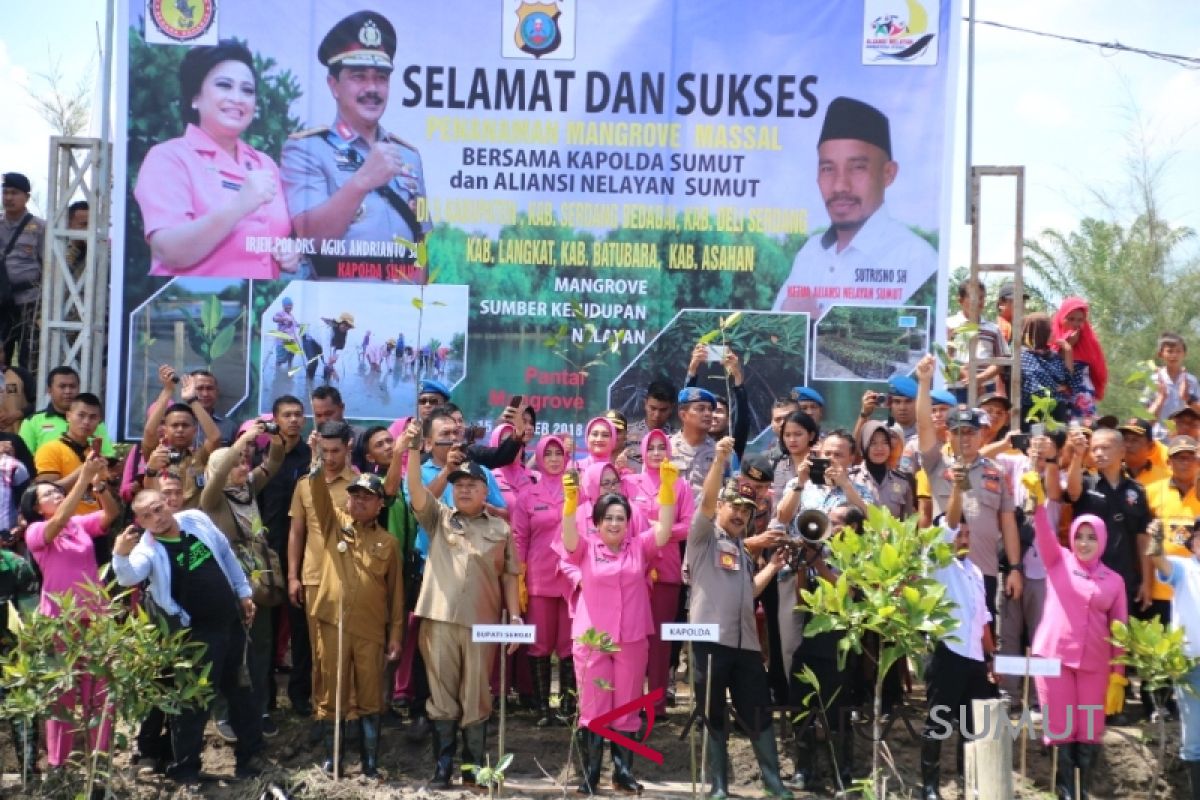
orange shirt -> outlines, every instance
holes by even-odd
[[[1190,527],[1200,514],[1200,500],[1192,487],[1182,496],[1169,477],[1146,486],[1147,498],[1153,514],[1162,521],[1164,528],[1164,554],[1188,557],[1191,553],[1186,544],[1191,533]],[[1153,600],[1170,600],[1173,596],[1173,590],[1168,586],[1160,582],[1155,575],[1151,595]]]

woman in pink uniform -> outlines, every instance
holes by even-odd
[[[535,451],[535,462],[538,472],[538,480],[523,491],[509,507],[515,547],[528,592],[527,622],[536,626],[536,641],[529,648],[529,661],[533,678],[533,690],[538,726],[545,727],[553,721],[550,705],[552,655],[558,655],[560,686],[560,718],[569,721],[575,714],[575,677],[571,651],[571,622],[567,603],[572,591],[572,584],[559,569],[559,554],[556,547],[561,537],[563,496],[562,480],[566,463],[564,443],[557,435],[540,439]]]
[[[577,460],[575,467],[581,474],[594,464],[612,462],[618,435],[616,428],[612,421],[602,416],[594,418],[588,422],[585,431],[585,444],[587,452]]]
[[[580,571],[581,589],[572,626],[573,646],[580,700],[579,726],[583,731],[586,765],[579,793],[595,794],[601,768],[603,739],[585,728],[590,721],[641,696],[646,671],[649,635],[652,625],[649,573],[671,539],[676,507],[675,487],[679,470],[668,460],[661,462],[657,524],[641,532],[630,524],[634,516],[628,500],[621,495],[605,494],[593,505],[592,520],[597,532],[593,537],[580,536],[574,521],[579,492],[573,474],[563,481],[564,498],[561,539],[566,561]],[[632,774],[632,751],[613,743],[611,748],[614,790],[640,795],[642,788]],[[634,740],[641,721],[635,711],[613,721],[611,728]],[[613,649],[594,647],[581,641],[591,629],[616,645]]]
[[[675,485],[676,511],[670,544],[662,550],[660,558],[653,566],[652,610],[653,626],[649,641],[648,690],[663,689],[665,694],[656,706],[656,715],[666,715],[666,693],[670,679],[671,643],[661,641],[661,624],[676,621],[682,582],[682,543],[686,540],[695,505],[691,487],[684,478],[678,478]],[[635,510],[644,519],[656,523],[658,516],[657,498],[660,488],[660,465],[671,457],[669,438],[662,430],[649,431],[640,444],[644,472],[629,477],[630,501]]]
[[[1123,666],[1111,662],[1121,651],[1109,642],[1111,621],[1127,621],[1126,593],[1122,577],[1099,561],[1108,540],[1105,522],[1094,515],[1081,515],[1070,524],[1070,550],[1059,545],[1047,505],[1042,505],[1035,515],[1036,544],[1047,573],[1047,589],[1042,618],[1033,639],[1032,654],[1061,660],[1060,677],[1036,677],[1036,686],[1045,718],[1045,743],[1058,747],[1056,790],[1059,799],[1075,798],[1075,768],[1079,768],[1080,785],[1086,798],[1087,784],[1103,738],[1106,713],[1119,713],[1123,706],[1126,681]]]
[[[153,257],[150,275],[169,276],[277,279],[281,270],[295,273],[300,254],[276,245],[275,239],[289,236],[291,225],[277,165],[269,156],[248,145],[242,138],[255,118],[258,82],[250,51],[241,43],[226,39],[215,46],[192,48],[183,58],[179,73],[181,117],[187,125],[183,136],[155,145],[147,154],[139,170],[134,193],[142,212],[145,236]]]
[[[100,584],[93,539],[103,536],[119,512],[119,504],[111,496],[105,481],[106,459],[93,454],[81,467],[78,479],[66,496],[55,483],[43,480],[35,482],[22,497],[21,514],[29,523],[25,533],[26,546],[42,573],[43,581],[38,613],[57,618],[61,612],[53,596],[71,593],[78,597],[87,583]],[[76,678],[75,687],[60,698],[60,709],[73,709],[81,702],[84,707],[84,719],[99,720],[106,697],[106,688],[103,682],[81,672]],[[69,758],[76,731],[70,722],[49,718],[46,723],[48,763],[52,768],[63,766]],[[89,743],[94,750],[107,751],[111,740],[112,725],[110,714],[104,727],[88,728]],[[96,495],[101,507],[100,511],[77,516],[75,512],[84,494],[89,491]],[[53,716],[66,715],[71,711],[60,711]]]

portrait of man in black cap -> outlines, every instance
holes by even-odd
[[[791,271],[777,295],[773,310],[820,312],[835,304],[895,304],[907,299],[937,271],[937,252],[930,244],[890,216],[885,205],[885,191],[895,181],[900,167],[893,157],[889,120],[879,109],[856,99],[838,97],[829,104],[818,142],[818,186],[831,222],[824,234],[811,236],[796,256]]]
[[[281,174],[296,235],[319,240],[332,239],[421,242],[431,225],[423,203],[426,193],[421,156],[414,146],[383,128],[381,121],[387,107],[397,39],[395,29],[383,15],[372,11],[359,11],[335,23],[319,45],[317,59],[328,70],[327,84],[338,109],[332,125],[313,128],[293,134],[281,152]]]

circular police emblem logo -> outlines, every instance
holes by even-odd
[[[524,3],[517,9],[518,23],[514,36],[516,44],[519,49],[536,57],[540,57],[556,50],[562,42],[562,37],[558,22],[561,12],[557,6],[551,3]]]
[[[216,0],[150,0],[148,5],[149,19],[163,35],[176,41],[185,42],[194,40],[204,35],[211,27],[216,17]]]

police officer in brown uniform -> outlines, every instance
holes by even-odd
[[[447,506],[429,492],[422,481],[418,453],[421,446],[420,424],[411,421],[403,436],[403,445],[411,451],[406,477],[412,509],[429,536],[429,552],[416,614],[422,618],[418,643],[425,662],[431,696],[426,708],[434,727],[435,772],[431,784],[433,788],[448,788],[458,728],[462,726],[464,763],[483,764],[486,750],[486,723],[493,709],[488,676],[495,656],[495,646],[472,643],[472,625],[499,623],[502,607],[508,609],[513,623],[520,625],[518,589],[519,567],[508,523],[486,511],[487,481],[483,469],[475,462],[465,462],[447,477],[453,488],[454,507]],[[464,783],[475,783],[474,771],[464,772]]]
[[[999,551],[1003,546],[1010,568],[1004,580],[1004,593],[1015,600],[1020,598],[1023,586],[1020,542],[1012,493],[1002,468],[995,462],[979,455],[981,423],[974,410],[962,407],[951,411],[947,424],[950,434],[949,446],[944,448],[938,440],[932,416],[931,384],[935,365],[933,356],[925,355],[916,368],[919,386],[917,401],[918,438],[921,466],[928,478],[936,515],[946,511],[955,482],[961,479],[971,484],[964,497],[963,513],[971,532],[968,558],[983,572],[988,611],[996,618],[996,597],[1000,576]]]
[[[313,601],[318,622],[313,659],[321,676],[316,702],[316,718],[326,724],[327,759],[323,767],[328,772],[334,767],[333,746],[337,690],[342,692],[342,719],[360,719],[363,775],[376,777],[385,662],[399,658],[405,615],[401,565],[395,538],[376,522],[384,504],[383,482],[377,475],[361,474],[347,489],[346,510],[336,509],[319,462],[307,480],[320,527],[308,531],[309,538],[318,537],[324,547],[320,582]],[[338,687],[339,618],[342,626],[341,663],[342,681]]]

